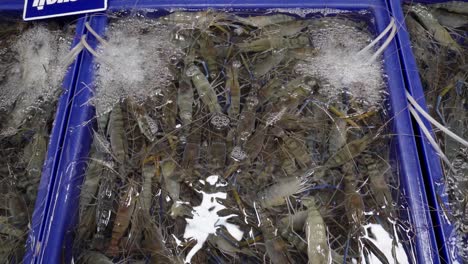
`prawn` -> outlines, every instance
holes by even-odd
[[[186,76],[190,77],[202,101],[209,109],[211,113],[221,113],[221,107],[218,102],[216,94],[213,88],[205,76],[198,67],[193,64],[186,70]]]
[[[114,256],[118,255],[119,251],[119,243],[130,223],[131,217],[135,208],[136,190],[131,182],[125,191],[121,199],[114,223],[110,244],[106,252],[109,256]]]

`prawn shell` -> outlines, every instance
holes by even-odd
[[[140,195],[140,199],[141,209],[145,212],[149,214],[150,212],[152,197],[152,181],[154,176],[157,169],[155,165],[155,164],[148,162],[142,166],[142,171],[143,181],[141,190]]]
[[[325,164],[325,167],[332,168],[340,166],[353,159],[362,153],[368,146],[372,141],[371,137],[367,135],[362,138],[350,142],[344,146],[334,155],[329,158]]]
[[[243,111],[240,116],[238,121],[237,132],[240,140],[244,141],[247,140],[252,133],[254,131],[255,127],[256,116],[254,112],[250,111]]]
[[[309,211],[305,225],[305,229],[308,246],[307,252],[310,264],[326,264],[331,263],[331,257],[330,248],[328,244],[328,238],[325,224],[323,219],[319,212],[316,208],[309,208]]]
[[[222,109],[218,102],[218,100],[215,92],[208,80],[196,65],[192,65],[189,69],[193,75],[191,79],[202,101],[209,109],[211,113],[221,113]]]
[[[272,239],[265,241],[265,246],[267,254],[269,257],[271,262],[275,264],[282,264],[293,263],[290,257],[288,252],[286,243],[279,237],[277,237]]]
[[[171,159],[167,159],[162,162],[161,167],[161,171],[164,178],[166,189],[173,200],[177,200],[179,199],[180,191],[179,174],[175,173],[175,168],[176,170],[177,164]]]
[[[429,5],[430,7],[435,8],[446,10],[453,13],[456,13],[468,15],[468,3],[464,1],[449,1],[447,2],[432,4]]]
[[[209,163],[212,168],[214,169],[218,169],[223,168],[226,162],[226,144],[223,142],[214,142],[210,145],[209,149],[209,153],[210,159]]]
[[[128,147],[127,145],[127,141],[125,137],[124,120],[122,109],[119,103],[113,109],[110,115],[110,119],[108,129],[108,134],[110,137],[111,148],[114,155],[116,159],[119,163],[123,163],[127,158],[127,151]]]
[[[274,52],[266,58],[258,63],[253,67],[253,72],[254,76],[258,78],[263,76],[279,65],[283,60],[285,58],[286,52],[284,51],[280,51],[278,52]]]
[[[437,42],[441,45],[449,48],[459,53],[461,49],[457,42],[452,38],[450,34],[437,20],[431,12],[427,7],[420,4],[416,4],[409,7],[409,9],[412,13],[418,17],[422,24],[432,35]]]
[[[179,82],[179,86],[177,98],[177,103],[179,114],[181,120],[184,125],[189,125],[192,121],[193,111],[194,95],[192,86],[190,82],[190,81],[185,78],[184,78]]]
[[[274,184],[266,189],[259,194],[260,205],[264,208],[269,208],[282,205],[286,203],[286,198],[295,194],[299,193],[305,187],[304,182],[300,178],[294,177],[289,177],[283,179],[277,183]]]
[[[240,109],[240,99],[241,95],[239,83],[238,78],[238,70],[234,67],[232,65],[226,69],[227,80],[226,81],[226,90],[229,91],[230,97],[230,105],[228,110],[228,114],[230,118],[235,118],[239,115]]]
[[[131,184],[126,190],[123,196],[118,209],[114,223],[110,245],[106,253],[111,256],[115,256],[119,254],[119,243],[130,223],[131,219],[135,206],[135,189]]]
[[[281,219],[279,225],[284,229],[291,229],[295,231],[299,231],[303,230],[305,224],[309,213],[307,210],[303,210],[305,211],[300,211],[292,215],[290,215]]]
[[[245,18],[240,16],[236,17],[237,20],[247,25],[259,28],[262,28],[271,25],[279,24],[294,21],[296,20],[294,16],[282,14],[273,14],[275,15],[263,16],[250,16]]]
[[[297,163],[301,168],[306,169],[312,164],[312,159],[310,153],[308,153],[307,148],[300,142],[296,139],[289,137],[285,136],[284,138],[283,136],[284,144],[285,146],[288,150],[295,158],[297,162]]]

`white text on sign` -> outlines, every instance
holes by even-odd
[[[50,5],[64,3],[71,2],[75,2],[78,0],[34,0],[33,5],[33,7],[37,7],[38,10],[42,10],[44,9],[44,5]]]

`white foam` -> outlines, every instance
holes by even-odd
[[[355,55],[371,41],[370,35],[353,27],[339,23],[335,23],[331,21],[326,27],[312,29],[310,34],[314,46],[319,49],[318,54],[307,58],[296,66],[296,71],[301,74],[309,75],[317,77],[322,81],[323,87],[319,92],[332,100],[339,98],[345,92],[349,94],[366,106],[374,106],[380,104],[383,97],[384,80],[382,74],[382,65],[380,61],[372,63],[366,63],[373,51],[371,49],[368,54]]]
[[[168,26],[159,24],[158,21],[140,18],[125,18],[111,23],[106,34],[109,45],[99,47],[98,51],[100,56],[97,60],[96,93],[92,102],[96,106],[97,114],[103,114],[111,110],[114,104],[127,97],[131,97],[137,101],[141,101],[149,97],[157,94],[171,83],[173,76],[169,68],[170,57],[175,54],[180,54],[181,50],[176,47],[171,41],[171,30]]]
[[[0,108],[5,107],[9,107],[16,102],[15,107],[23,109],[40,105],[41,103],[52,99],[56,99],[57,94],[57,90],[61,88],[61,83],[67,69],[64,63],[63,59],[68,52],[71,45],[71,36],[65,34],[61,31],[53,31],[41,25],[37,25],[27,30],[17,38],[11,42],[11,50],[16,56],[15,61],[10,65],[6,76],[6,80],[0,87]]]

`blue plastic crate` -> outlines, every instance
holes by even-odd
[[[449,220],[444,214],[444,209],[439,202],[445,203],[445,208],[449,208],[447,196],[441,194],[445,193],[444,174],[442,169],[440,156],[436,152],[418,126],[415,131],[420,154],[420,159],[422,167],[424,180],[426,181],[426,188],[430,205],[432,218],[435,225],[435,233],[438,241],[442,263],[463,263],[462,259],[458,255],[454,246],[450,244],[450,238],[454,230],[453,224]],[[402,8],[403,3],[419,3],[426,4],[448,2],[439,0],[426,0],[410,1],[390,0],[389,4],[393,15],[398,22],[400,29],[396,37],[398,43],[403,71],[407,88],[410,93],[417,101],[421,107],[427,111],[427,107],[422,84],[419,75],[419,71],[412,51],[410,38],[405,25],[405,15]],[[426,126],[432,133],[431,125],[427,120],[423,119]]]
[[[31,230],[28,237],[28,246],[30,240],[36,238],[38,233],[36,232],[43,222],[44,211],[47,207],[50,198],[49,194],[51,193],[49,189],[51,185],[52,177],[57,170],[56,164],[62,153],[64,131],[66,130],[68,120],[70,111],[70,106],[69,102],[73,96],[77,80],[76,76],[79,67],[78,62],[81,58],[81,54],[70,66],[63,80],[62,87],[63,90],[57,104],[53,125],[50,136],[46,158],[43,165],[41,179],[38,188],[34,211],[31,219],[30,226]],[[0,4],[0,13],[4,18],[18,20],[22,20],[22,12],[25,2],[16,0],[14,1],[2,1]],[[77,23],[77,31],[73,39],[72,49],[79,41],[82,33],[81,31],[84,26],[83,19],[78,18]],[[28,250],[33,250],[29,248]]]
[[[4,0],[6,1],[2,1],[0,5],[1,9],[2,12],[9,11],[15,13],[16,15],[20,15],[16,18],[21,19],[22,12],[24,7],[24,3],[23,1],[13,0]]]
[[[25,257],[25,263],[48,263],[71,262],[73,235],[78,219],[78,214],[80,189],[86,168],[86,163],[92,141],[93,116],[96,110],[88,103],[93,94],[94,85],[93,58],[88,52],[84,52],[79,63],[74,96],[67,101],[70,107],[68,117],[62,131],[63,150],[56,164],[56,169],[48,179],[47,204],[39,210],[42,217],[42,224],[32,230],[28,246],[29,251]],[[400,66],[396,42],[392,41],[384,53],[384,66],[387,77],[389,118],[393,119],[391,127],[395,135],[392,145],[392,156],[397,165],[402,186],[401,191],[405,196],[405,206],[409,215],[405,216],[411,223],[415,232],[414,246],[416,254],[416,263],[439,263],[435,236],[432,229],[433,225],[429,213],[422,174],[411,122],[404,91],[404,81]],[[185,8],[195,9],[214,8],[255,9],[260,11],[267,8],[330,8],[356,11],[369,10],[373,15],[377,31],[381,32],[390,22],[390,15],[386,1],[366,0],[360,1],[338,0],[321,1],[315,0],[302,1],[298,0],[285,2],[280,0],[266,1],[243,0],[234,2],[220,1],[201,1],[165,0],[156,2],[151,0],[131,2],[121,0],[110,1],[109,6],[110,10]],[[99,35],[104,35],[107,22],[106,15],[91,15],[86,18]],[[86,39],[94,49],[97,45],[97,40],[90,33]],[[80,29],[83,34],[87,33],[80,23]]]

